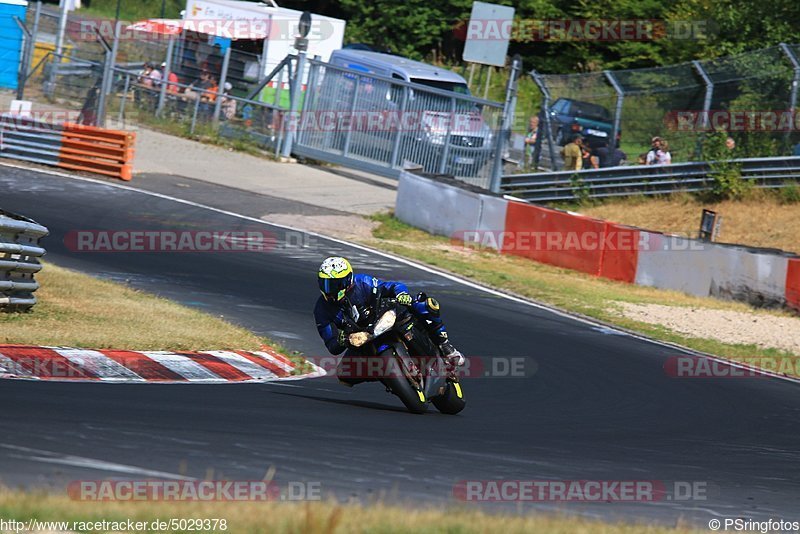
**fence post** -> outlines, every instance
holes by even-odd
[[[130,86],[130,75],[126,74],[125,76],[124,89],[120,102],[118,121],[121,126],[124,127],[124,117],[125,107],[127,99]]]
[[[456,110],[456,101],[455,97],[450,97],[450,113],[447,122],[447,126],[444,139],[443,141],[442,154],[440,158],[439,166],[437,170],[438,174],[445,174],[447,170],[447,162],[449,157],[452,129],[452,124],[455,120]]]
[[[706,86],[703,108],[703,119],[702,123],[705,130],[709,125],[709,114],[713,96],[714,86],[713,82],[704,69],[700,61],[696,60],[691,62],[703,80]]]
[[[27,77],[28,65],[30,60],[30,56],[32,45],[32,34],[27,28],[24,22],[17,16],[13,16],[13,19],[23,33],[24,35],[24,45],[18,71],[18,84],[16,94],[16,100],[24,100],[24,90]]]
[[[169,76],[171,71],[173,53],[176,40],[174,36],[171,35],[168,40],[168,44],[166,54],[164,71],[162,73],[161,87],[160,88],[158,101],[156,111],[156,116],[159,117],[162,113],[166,97],[166,92],[167,92]]]
[[[116,22],[114,29],[113,40],[110,52],[107,48],[106,44],[102,38],[100,40],[106,50],[104,61],[103,74],[99,98],[97,119],[98,117],[98,125],[104,127],[106,123],[106,113],[108,98],[112,91],[115,62],[118,51],[119,39],[121,32],[121,22]]]
[[[612,135],[612,139],[609,143],[609,147],[618,148],[617,136],[620,131],[621,116],[624,100],[624,91],[616,79],[611,71],[605,70],[604,74],[607,79],[614,89],[617,95],[616,102]]]
[[[543,78],[535,70],[531,70],[530,74],[543,96],[542,111],[544,125],[553,171],[557,170],[555,167],[556,162],[554,144],[552,135],[549,110],[550,100],[550,93]],[[539,135],[537,141],[534,156],[534,167],[538,168],[541,151],[541,135]]]
[[[41,0],[39,0],[36,5],[33,27],[32,29],[31,46],[29,53],[28,63],[26,67],[26,79],[30,76],[31,72],[31,64],[35,49],[36,42],[38,37],[38,33],[41,14],[42,4]]]
[[[506,144],[510,137],[512,122],[514,114],[516,102],[516,95],[518,83],[518,77],[522,67],[522,63],[521,56],[517,54],[512,58],[511,71],[507,84],[505,100],[501,118],[501,124],[495,140],[495,151],[491,177],[490,182],[490,190],[495,193],[500,193],[502,171],[503,167],[503,155]]]
[[[788,147],[791,132],[800,126],[794,123],[797,106],[798,86],[800,83],[800,60],[789,47],[786,43],[781,43],[780,46],[785,55],[788,57],[793,66],[794,75],[791,87],[789,107],[791,119],[791,126],[785,133],[785,143]]]
[[[390,168],[396,168],[398,164],[398,160],[401,140],[404,133],[403,119],[405,115],[406,105],[409,98],[409,91],[407,86],[402,86],[403,94],[399,109],[399,120],[396,121],[398,125],[396,135],[393,144],[390,163]]]
[[[309,69],[309,75],[305,94],[301,108],[300,122],[301,126],[298,130],[294,143],[301,142],[304,138],[305,131],[304,126],[306,122],[305,117],[312,100],[316,94],[321,58],[319,55],[315,55]]]
[[[54,93],[56,70],[55,63],[61,63],[63,54],[63,46],[68,14],[68,6],[69,2],[62,0],[58,25],[54,55],[53,53],[54,60],[48,73],[47,81],[44,85],[44,91],[46,96],[50,97]]]
[[[215,104],[212,121],[216,124],[219,120],[224,90],[224,85],[226,82],[232,48],[230,44],[226,49],[223,59],[220,76],[217,87],[217,96],[215,100]]]

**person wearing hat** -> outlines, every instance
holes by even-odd
[[[578,171],[582,169],[583,163],[583,154],[581,149],[582,145],[582,136],[576,134],[571,141],[563,147],[561,151],[564,161],[564,165],[563,170]]]
[[[234,118],[236,114],[237,105],[237,101],[230,96],[230,91],[234,88],[230,82],[225,82],[223,88],[223,93],[221,105],[222,117],[225,120],[230,120]]]

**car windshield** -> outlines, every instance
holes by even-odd
[[[410,82],[433,87],[439,89],[458,93],[464,95],[470,95],[470,92],[466,84],[457,82],[451,82],[419,78],[411,78]]]
[[[429,111],[434,111],[449,112],[451,109],[451,103],[449,98],[438,94],[425,93],[421,91],[414,92],[412,89],[412,99],[417,101],[416,106],[420,106]],[[448,82],[416,78],[412,78],[410,82],[424,85],[441,90],[452,92],[458,96],[462,95],[469,96],[470,92],[466,84],[454,82]],[[461,112],[479,112],[480,110],[474,103],[467,101],[456,99],[456,111]]]
[[[585,102],[573,101],[571,104],[570,110],[572,115],[579,116],[589,119],[601,121],[610,121],[611,117],[609,111],[602,106]]]

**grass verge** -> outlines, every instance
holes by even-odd
[[[65,496],[42,493],[0,490],[0,514],[4,519],[54,521],[142,521],[150,524],[154,520],[168,520],[174,518],[202,518],[225,519],[228,532],[239,534],[262,533],[343,533],[364,532],[469,533],[488,533],[492,532],[566,534],[657,534],[701,532],[685,526],[672,528],[641,524],[605,523],[599,521],[555,515],[529,515],[489,514],[465,507],[453,508],[429,508],[393,506],[378,504],[369,506],[343,505],[323,501],[302,503],[270,502],[259,503],[243,502],[166,503],[162,502],[105,502],[89,503],[72,501]],[[111,532],[107,528],[93,532]]]
[[[71,346],[100,349],[105,348],[147,350],[197,350],[230,349],[256,350],[266,343],[272,343],[222,319],[116,283],[99,279],[47,263],[37,277],[41,287],[36,293],[39,303],[28,313],[0,313],[0,343]]]
[[[480,250],[454,245],[448,238],[435,236],[405,224],[388,214],[372,216],[379,224],[366,244],[442,269],[492,287],[511,292],[558,308],[643,334],[655,339],[678,344],[696,350],[735,360],[751,362],[755,358],[774,363],[774,368],[785,368],[784,362],[796,357],[788,351],[748,344],[734,344],[712,339],[682,335],[662,326],[645,323],[625,317],[620,311],[620,303],[649,304],[668,304],[677,307],[727,310],[750,313],[753,309],[743,303],[690,296],[683,293],[621,283],[508,255],[502,255],[490,250]],[[763,310],[758,313],[790,318],[790,313]]]

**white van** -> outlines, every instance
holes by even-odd
[[[400,161],[423,167],[426,172],[437,173],[442,170],[441,158],[446,152],[448,161],[444,167],[445,173],[457,176],[474,176],[491,158],[493,133],[483,119],[480,106],[465,100],[456,100],[454,110],[452,100],[443,94],[425,92],[425,87],[470,97],[468,85],[462,76],[446,69],[394,55],[356,49],[343,49],[332,52],[329,64],[358,72],[364,75],[327,69],[323,86],[329,105],[334,109],[349,109],[387,113],[402,111],[419,119],[416,126],[404,129],[400,145]],[[389,151],[395,136],[367,130],[353,134],[348,150],[358,155],[375,154],[375,150]],[[421,86],[416,88],[371,78],[371,74]],[[355,98],[346,81],[359,78],[359,95]]]

